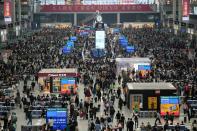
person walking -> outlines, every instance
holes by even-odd
[[[132,120],[132,118],[130,119],[129,117],[128,119],[126,127],[127,125],[127,131],[133,131],[133,127],[134,123]]]
[[[134,118],[135,128],[135,129],[138,128],[138,114],[136,112],[133,117]]]
[[[30,125],[28,124],[32,125],[32,112],[30,111],[28,111],[28,116],[27,114],[28,120],[28,121],[27,125]]]
[[[157,112],[156,115],[155,125],[157,122],[158,120],[160,124],[161,122],[161,116],[159,112]]]

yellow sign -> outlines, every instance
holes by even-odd
[[[157,108],[157,97],[148,97],[148,109],[156,110]]]

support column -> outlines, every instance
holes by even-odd
[[[117,23],[120,23],[120,13],[117,13]]]
[[[18,14],[19,28],[19,35],[21,35],[21,29],[22,31],[21,22],[21,0],[18,0]]]
[[[178,16],[179,24],[179,28],[181,26],[182,16],[182,10],[183,12],[182,5],[182,0],[178,0]]]
[[[15,27],[16,16],[15,5],[15,0],[13,0],[12,3],[12,24],[13,22]]]
[[[177,1],[175,0],[173,0],[173,5],[172,3],[173,8],[172,6],[173,10],[173,21],[176,21],[176,12],[177,8],[176,10],[177,4],[176,6]]]
[[[19,15],[18,13],[18,19],[21,24],[21,0],[18,0],[18,11]]]
[[[75,11],[74,16],[74,25],[77,25],[77,13]]]

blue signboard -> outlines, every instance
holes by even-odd
[[[113,33],[120,33],[120,29],[118,28],[114,28],[113,31]]]
[[[74,47],[74,42],[73,41],[69,41],[66,43],[67,47]]]
[[[164,96],[166,97],[161,97],[161,104],[179,104],[179,97],[177,96]]]
[[[80,32],[80,36],[86,36],[90,33],[83,31],[85,32]]]
[[[77,41],[77,37],[75,36],[73,36],[69,38],[71,39],[69,40],[73,41]]]
[[[66,54],[70,53],[71,52],[71,48],[66,46],[64,46],[62,50],[63,53]]]
[[[129,53],[135,52],[134,51],[134,46],[127,46],[126,48],[126,52]]]
[[[50,122],[49,121],[49,119],[53,119],[53,130],[64,130],[67,126],[67,112],[65,108],[50,108],[48,109],[47,110],[46,119],[46,123]]]
[[[138,70],[151,70],[151,66],[149,65],[138,65]]]
[[[61,81],[61,85],[68,84],[75,84],[76,82],[75,83],[75,78],[62,78]]]

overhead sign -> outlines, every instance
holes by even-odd
[[[96,31],[96,39],[95,37],[96,41],[95,39],[96,43],[96,49],[104,49],[105,47],[105,31]]]
[[[41,12],[97,12],[95,11],[99,10],[99,12],[151,12],[155,11],[149,6],[151,5],[143,4],[137,4],[133,5],[129,4],[112,4],[113,5],[108,6],[110,5],[42,5],[40,11]]]
[[[12,20],[11,19],[11,13],[12,15],[11,10],[11,4],[12,6],[11,0],[4,0],[4,19],[5,23],[9,24],[9,22],[10,24]]]

